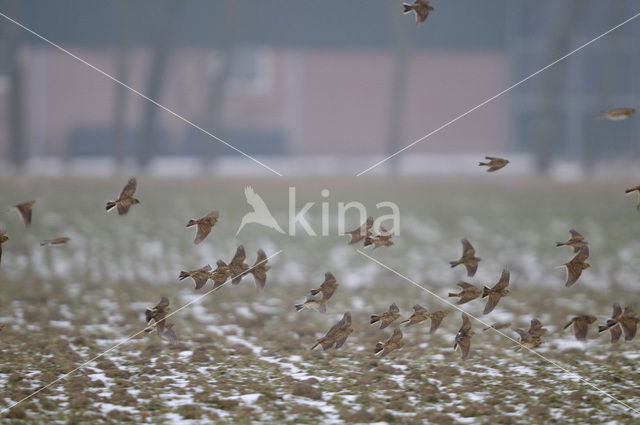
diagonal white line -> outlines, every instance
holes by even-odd
[[[0,411],[0,415],[8,411],[19,404],[31,398],[37,394],[78,371],[99,358],[112,351],[149,329],[152,329],[155,325],[155,323],[147,326],[141,330],[133,334],[106,350],[81,364],[67,373],[61,376],[18,401]],[[245,271],[240,274],[229,278],[221,285],[212,289],[165,316],[165,320],[176,314],[183,309],[195,303],[210,294],[218,290],[236,277],[244,275],[257,266],[261,265],[270,259],[280,254],[284,250],[279,250],[261,262],[255,264]]]
[[[81,58],[19,22],[0,12],[0,16],[4,18],[59,50],[65,53],[109,79],[122,86],[158,107],[221,143],[265,168],[275,174],[282,177],[283,175],[252,156],[235,147],[227,142],[170,109],[166,107],[135,89]]]
[[[624,25],[640,16],[640,12],[631,17],[570,52],[528,76],[495,95],[491,97],[474,107],[437,128],[424,136],[418,139],[389,156],[362,171],[356,175],[358,177],[362,175],[417,144],[421,142],[478,109],[482,107],[539,74],[593,43]]]
[[[442,302],[466,314],[470,317],[504,337],[510,340],[554,366],[560,369],[566,373],[574,377],[620,404],[638,414],[640,414],[640,411],[617,398],[584,378],[580,375],[567,369],[556,362],[548,358],[536,351],[528,347],[523,345],[518,341],[499,330],[493,328],[487,323],[481,319],[465,311],[457,305],[438,295],[427,288],[419,284],[401,273],[386,265],[362,251],[358,249],[359,253],[382,267],[435,297]]]

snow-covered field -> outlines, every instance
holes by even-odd
[[[624,189],[636,181],[582,184],[524,180],[478,173],[478,178],[453,181],[445,178],[317,180],[259,179],[164,179],[139,177],[137,196],[142,202],[123,217],[104,212],[104,203],[116,196],[126,179],[3,178],[0,182],[0,229],[6,229],[10,240],[4,244],[0,275],[0,346],[0,410],[7,407],[144,328],[144,310],[168,295],[174,310],[209,290],[211,283],[196,293],[190,280],[178,281],[178,273],[222,260],[229,261],[239,243],[245,246],[249,265],[260,247],[269,255],[284,250],[271,259],[266,289],[258,295],[249,276],[237,286],[227,285],[170,317],[181,343],[170,347],[153,333],[139,335],[3,414],[5,423],[257,423],[640,423],[640,415],[580,380],[578,376],[637,410],[640,403],[639,339],[610,345],[607,335],[597,335],[597,326],[609,318],[612,303],[639,304],[640,243],[635,199],[625,198]],[[511,291],[488,316],[481,316],[485,301],[475,300],[461,307],[486,322],[507,321],[524,329],[535,316],[550,330],[537,350],[555,365],[525,350],[513,351],[514,342],[475,323],[470,358],[464,363],[452,349],[454,336],[461,323],[459,312],[362,255],[336,232],[337,203],[360,200],[374,216],[390,212],[376,209],[377,202],[394,201],[401,210],[401,231],[393,246],[366,253],[443,298],[461,280],[493,286],[505,266],[511,270]],[[322,202],[327,203],[331,235],[309,238],[300,227],[293,237],[253,224],[235,236],[242,216],[249,211],[242,189],[251,184],[286,230],[288,217],[288,187],[296,185],[296,210],[313,201],[308,220],[317,232],[322,224]],[[452,309],[437,332],[429,336],[427,322],[403,330],[406,346],[382,359],[373,356],[373,347],[390,336],[394,326],[381,330],[368,324],[369,315],[382,313],[394,301],[405,319],[416,302],[431,310]],[[556,241],[567,240],[570,227],[582,232],[590,244],[592,265],[572,288],[564,288],[564,271],[557,268],[572,257],[571,249],[554,247]],[[297,313],[293,307],[322,282],[325,271],[332,271],[340,284],[324,314],[307,310]],[[348,309],[352,312],[354,332],[335,353],[308,350]],[[482,260],[477,275],[469,280],[461,267],[452,270],[447,263],[460,255],[460,238],[469,238]],[[185,228],[186,221],[219,209],[221,219],[203,244],[193,245],[194,230]],[[572,316],[583,313],[599,317],[583,343],[561,328]],[[15,212],[4,207],[35,198],[33,226],[23,230]],[[67,246],[40,247],[38,242],[60,236],[72,237]],[[347,219],[351,229],[359,224],[355,214]]]

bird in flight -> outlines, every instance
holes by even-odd
[[[452,268],[462,264],[466,267],[468,277],[473,277],[476,272],[478,267],[478,263],[482,259],[475,257],[475,250],[466,238],[461,240],[462,246],[462,255],[459,260],[455,261],[449,261]]]
[[[635,113],[635,108],[622,107],[624,108],[618,108],[607,111],[598,115],[597,118],[600,119],[606,119],[612,121],[619,121],[624,120],[628,118]]]
[[[378,342],[375,347],[374,350],[375,355],[382,357],[386,356],[390,352],[401,348],[404,346],[404,342],[402,340],[403,334],[399,328],[396,328],[393,333],[391,337],[385,342]]]
[[[249,268],[248,264],[244,263],[246,256],[245,250],[242,244],[237,249],[235,254],[228,266],[230,273],[232,277],[232,284],[236,285],[239,284],[242,278],[246,273]]]
[[[305,302],[301,304],[298,304],[294,306],[297,312],[299,312],[305,308],[313,310],[324,313],[326,312],[326,305],[327,299],[324,298],[316,299],[312,297],[307,297]]]
[[[137,187],[137,182],[136,178],[131,178],[122,190],[117,200],[107,202],[106,206],[106,210],[108,211],[115,207],[117,207],[118,214],[121,215],[127,214],[132,205],[140,204],[140,201],[133,197]]]
[[[35,203],[35,199],[30,201],[23,202],[13,206],[18,213],[22,221],[24,226],[26,227],[30,226],[32,219],[32,210]]]
[[[249,273],[253,276],[256,289],[259,292],[264,289],[266,282],[266,273],[271,267],[267,265],[267,257],[263,249],[259,249],[257,253],[257,258],[253,266],[249,269]]]
[[[444,318],[450,313],[450,310],[440,310],[442,311],[437,311],[430,314],[431,324],[429,332],[431,334],[433,334],[439,327]]]
[[[217,268],[209,274],[209,278],[214,282],[213,290],[223,285],[232,275],[230,270],[227,264],[223,260],[218,260],[216,264]]]
[[[219,218],[219,211],[213,211],[208,214],[198,219],[191,219],[186,226],[187,227],[197,226],[196,237],[195,235],[194,244],[198,244],[202,242],[210,233],[212,228],[217,222]]]
[[[315,345],[310,349],[312,350],[320,344],[325,351],[335,346],[335,349],[339,349],[344,343],[348,337],[353,332],[351,312],[347,311],[339,321],[331,327],[324,337],[317,340]]]
[[[448,297],[456,297],[460,298],[456,304],[458,305],[466,303],[481,296],[484,291],[469,283],[460,280],[457,284],[462,290],[458,293],[448,293]]]
[[[400,322],[400,325],[405,324],[406,327],[414,325],[421,322],[429,319],[430,315],[427,310],[427,309],[417,304],[412,307],[414,311],[410,318]]]
[[[482,298],[488,297],[487,303],[483,312],[483,314],[487,314],[491,312],[496,306],[501,298],[505,296],[510,292],[506,289],[509,284],[510,274],[508,270],[504,269],[502,273],[499,281],[491,288],[484,286],[483,291]]]
[[[454,348],[454,352],[459,345],[462,355],[462,360],[466,360],[469,354],[470,349],[471,337],[475,334],[471,329],[471,323],[469,318],[466,313],[462,313],[462,320],[463,322],[458,332],[455,337]]]
[[[530,326],[527,331],[521,330],[523,329],[513,328],[520,336],[520,340],[519,345],[515,347],[515,351],[519,351],[523,346],[526,347],[535,348],[541,345],[542,343],[541,337],[547,333],[547,329],[542,326],[541,322],[535,318],[530,321]]]
[[[387,231],[384,227],[380,226],[380,231],[377,235],[373,236],[367,236],[364,242],[364,246],[373,246],[373,249],[384,246],[391,246],[395,244],[391,240],[392,234]]]
[[[311,296],[315,296],[320,293],[322,294],[322,298],[327,300],[331,298],[335,291],[339,286],[336,280],[334,275],[330,272],[325,272],[325,279],[318,289],[314,289],[310,291]]]
[[[589,256],[589,250],[588,246],[583,246],[578,252],[569,262],[564,264],[563,266],[566,267],[567,275],[566,287],[572,286],[578,279],[580,277],[583,270],[592,266],[585,262]]]
[[[577,340],[585,340],[587,336],[588,330],[588,326],[596,321],[598,319],[594,316],[588,315],[580,315],[572,318],[562,329],[566,329],[572,325],[573,325],[574,334]]]
[[[640,319],[632,306],[627,306],[622,313],[617,316],[617,318],[608,320],[606,328],[600,327],[600,331],[606,330],[607,328],[611,328],[617,324],[619,324],[621,327],[625,337],[625,341],[633,340],[637,332],[637,326]]]
[[[569,230],[571,237],[565,242],[557,242],[556,247],[564,246],[568,246],[573,248],[575,254],[583,247],[588,245],[588,243],[580,233],[573,229]]]
[[[620,338],[622,334],[622,330],[620,325],[617,320],[621,316],[623,311],[619,303],[615,302],[613,305],[613,309],[611,317],[607,322],[606,325],[599,326],[599,333],[609,330],[611,337],[611,343],[617,342]]]
[[[389,326],[393,321],[397,320],[400,316],[399,309],[395,303],[394,303],[389,306],[388,310],[381,315],[371,315],[370,320],[370,324],[374,324],[378,322],[380,323],[380,329],[383,329]]]
[[[183,280],[189,277],[192,278],[195,284],[195,290],[198,290],[205,286],[207,282],[211,277],[209,273],[212,269],[210,265],[206,265],[203,267],[195,270],[189,271],[181,271],[179,275],[179,280]]]
[[[372,234],[370,231],[374,221],[372,216],[369,216],[363,224],[357,228],[349,232],[345,233],[350,236],[349,244],[353,244],[357,243],[366,238],[371,236]]]
[[[251,186],[247,186],[244,191],[247,203],[253,208],[253,211],[245,214],[241,221],[241,223],[236,233],[237,236],[239,233],[246,224],[253,223],[259,224],[273,229],[283,234],[286,233],[279,225],[275,219],[264,201],[254,190]]]
[[[487,172],[494,172],[504,167],[508,164],[509,164],[509,161],[505,159],[497,157],[492,157],[486,156],[485,159],[489,161],[487,162],[479,162],[479,166],[486,166],[488,167]]]
[[[403,3],[403,14],[414,12],[416,20],[416,25],[419,26],[426,20],[430,12],[435,9],[429,4],[431,0],[414,0],[413,4]]]
[[[145,313],[146,323],[148,323],[152,320],[154,321],[156,330],[158,335],[162,336],[164,332],[165,324],[165,318],[170,310],[169,306],[170,302],[167,297],[162,297],[160,302],[152,309],[146,309]],[[148,334],[152,329],[150,328],[145,330]]]
[[[70,239],[69,237],[60,237],[49,240],[46,240],[40,243],[41,246],[52,245],[62,245],[67,243]]]

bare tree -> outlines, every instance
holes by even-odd
[[[159,102],[162,94],[167,66],[167,61],[174,46],[173,39],[176,27],[180,0],[159,0],[154,3],[156,11],[155,19],[151,20],[153,39],[152,56],[149,67],[146,94],[149,98]],[[138,165],[144,169],[148,166],[156,152],[158,107],[150,102],[146,102],[143,113],[142,124],[141,144],[138,154]]]
[[[7,65],[9,84],[9,91],[7,108],[8,112],[8,136],[10,151],[10,160],[17,170],[22,169],[26,162],[28,153],[27,140],[25,136],[24,123],[22,72],[19,57],[20,49],[20,29],[13,23],[5,22],[4,29],[6,39],[5,60]],[[4,10],[10,16],[16,17],[17,9],[17,0],[4,0]]]
[[[536,143],[535,148],[537,172],[542,175],[548,175],[551,166],[554,141],[558,139],[558,107],[560,95],[563,91],[561,86],[563,78],[562,68],[555,68],[544,73],[541,90],[539,95],[537,108],[538,118],[535,122],[534,134]],[[555,23],[555,28],[549,40],[549,49],[548,58],[557,59],[569,51],[572,33],[579,24],[588,6],[584,0],[570,0],[562,13]]]
[[[391,155],[397,152],[401,147],[403,139],[403,132],[402,127],[407,96],[406,95],[408,74],[410,61],[410,42],[408,34],[408,23],[406,17],[401,14],[397,3],[390,2],[390,13],[393,38],[393,66],[391,88],[391,98],[388,124],[387,145],[387,155]],[[389,160],[389,173],[396,176],[398,172],[398,157],[395,156]]]

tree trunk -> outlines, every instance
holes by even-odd
[[[18,172],[22,170],[27,160],[28,151],[27,142],[24,129],[24,102],[22,80],[22,72],[19,58],[20,48],[20,28],[14,24],[9,22],[5,22],[4,27],[6,39],[6,46],[5,57],[9,81],[9,91],[7,99],[8,121],[8,131],[9,157],[11,162]],[[10,16],[15,17],[18,8],[16,0],[4,0],[5,12]]]
[[[179,0],[167,0],[162,2],[158,1],[156,5],[158,12],[157,19],[152,20],[154,39],[147,83],[147,88],[144,94],[160,104],[166,71],[166,65],[173,45],[172,41],[176,24]],[[146,102],[142,119],[141,144],[138,154],[138,165],[143,169],[148,167],[156,152],[157,126],[157,119],[159,107],[150,102]]]

